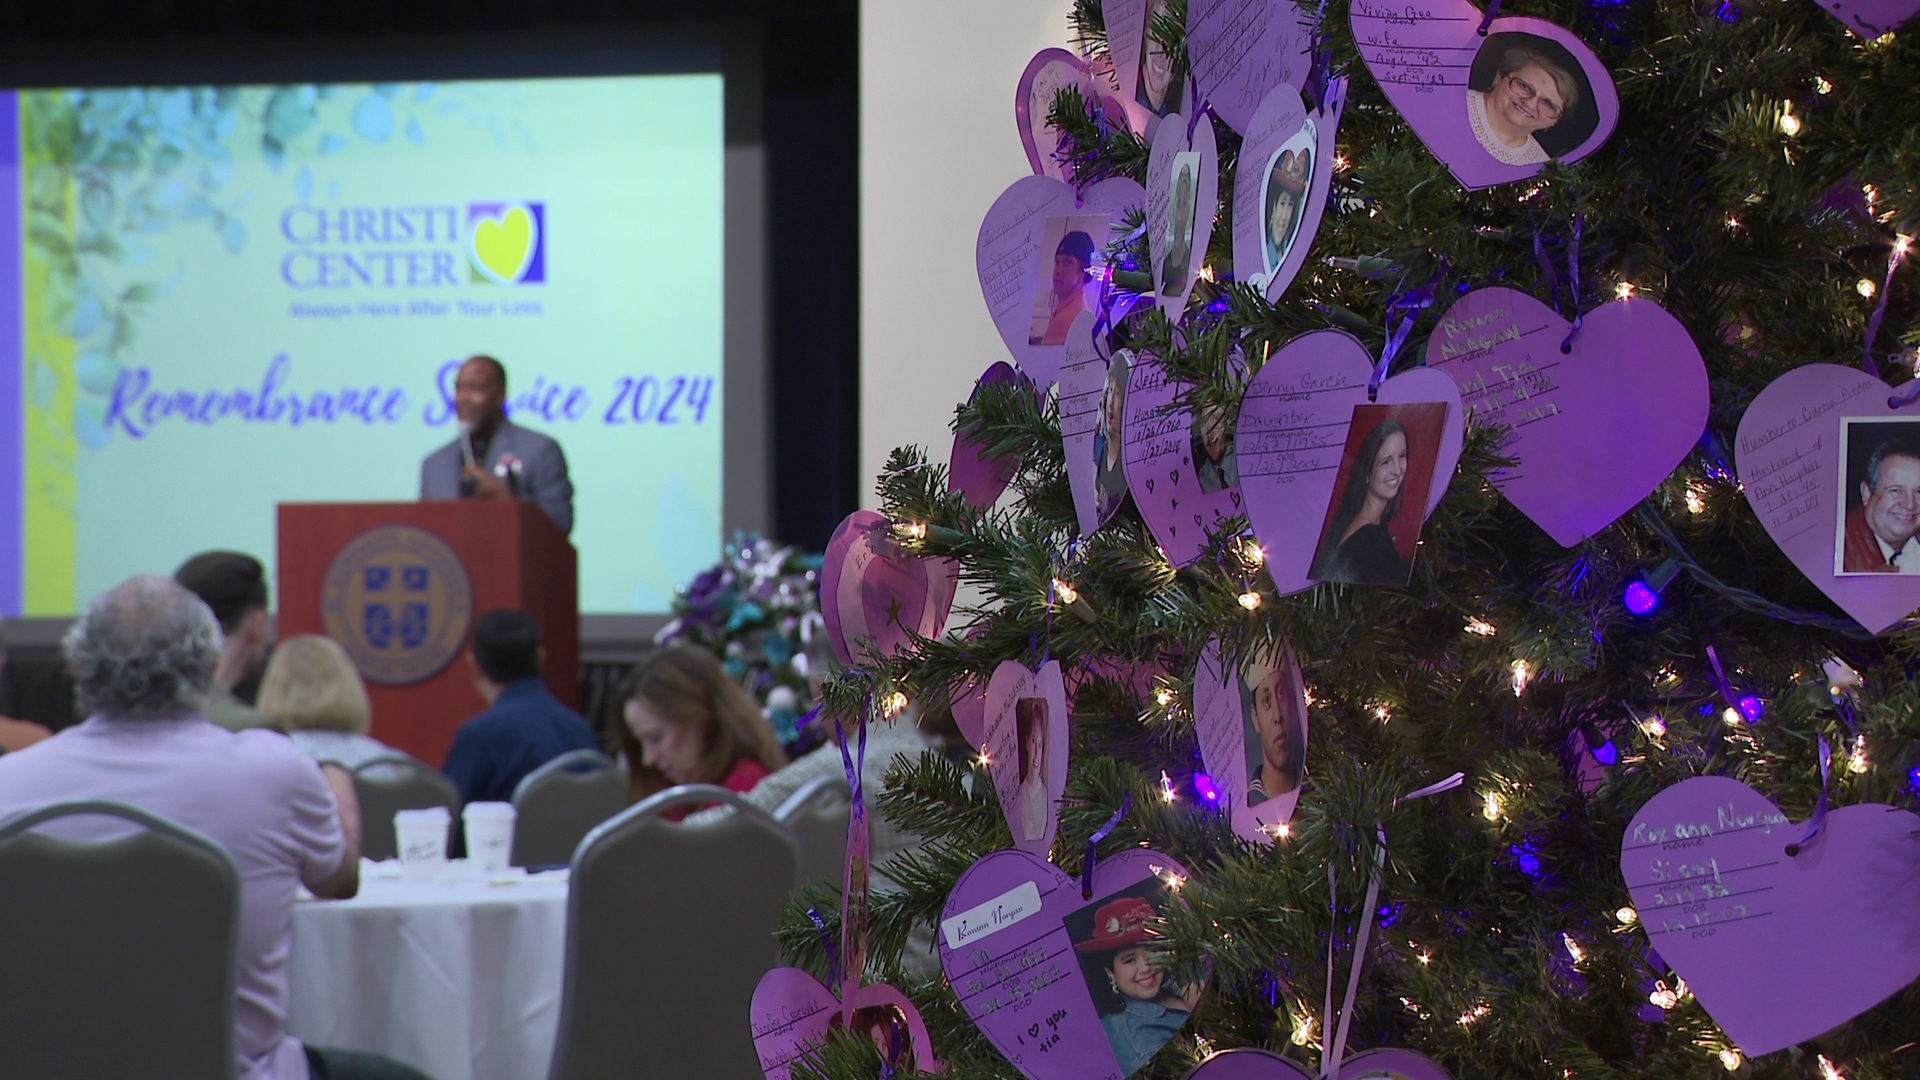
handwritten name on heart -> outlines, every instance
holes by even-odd
[[[1731,777],[1703,776],[1682,781],[1653,796],[1634,817],[1622,840],[1621,869],[1653,950],[1686,982],[1709,1015],[1749,1057],[1761,1055],[1813,1038],[1873,1007],[1920,975],[1920,834],[1920,816],[1877,803],[1830,809],[1818,834],[1791,856],[1785,850],[1805,833],[1764,796]]]
[[[1428,342],[1427,365],[1453,377],[1472,420],[1513,428],[1506,450],[1519,463],[1492,478],[1505,497],[1563,546],[1571,547],[1614,522],[1660,484],[1690,451],[1705,428],[1709,403],[1706,369],[1686,329],[1654,301],[1635,298],[1606,303],[1588,313],[1568,352],[1561,352],[1571,327],[1552,310],[1527,294],[1501,287],[1467,293],[1444,314]]]
[[[973,506],[984,509],[992,506],[1006,488],[1019,466],[1018,455],[1012,454],[996,457],[988,455],[986,442],[974,430],[962,429],[956,433],[951,455],[949,490],[958,492]],[[1006,362],[995,362],[978,380],[968,401],[978,397],[980,388],[992,384],[1022,383],[1032,390],[1031,385]]]
[[[1170,380],[1156,358],[1145,352],[1134,357],[1126,391],[1124,437],[1125,474],[1136,504],[1154,536],[1174,566],[1187,566],[1200,556],[1216,523],[1240,513],[1243,500],[1232,439],[1232,424],[1227,416],[1198,417],[1173,403],[1188,385]]]
[[[1261,543],[1276,590],[1283,595],[1313,586],[1308,576],[1332,496],[1355,405],[1365,404],[1374,360],[1360,340],[1342,331],[1322,330],[1298,336],[1273,354],[1249,384],[1239,415],[1236,448],[1249,521]],[[1425,512],[1429,516],[1442,498],[1461,453],[1464,428],[1460,394],[1453,381],[1435,370],[1415,369],[1384,381],[1378,392],[1379,403],[1442,402],[1447,410]]]
[[[1186,17],[1186,40],[1193,78],[1201,98],[1235,131],[1246,135],[1263,100],[1282,86],[1296,92],[1304,85],[1311,65],[1312,13],[1287,0],[1190,0]]]
[[[1878,634],[1920,606],[1920,577],[1903,574],[1842,575],[1835,572],[1849,514],[1843,499],[1842,433],[1844,419],[1900,417],[1915,413],[1917,406],[1895,411],[1887,405],[1892,392],[1885,383],[1854,368],[1812,363],[1793,369],[1770,383],[1750,404],[1737,429],[1735,465],[1748,502],[1770,536],[1801,572],[1861,625]]]
[[[1233,190],[1233,262],[1245,280],[1261,288],[1269,301],[1278,300],[1304,264],[1323,215],[1332,176],[1335,141],[1347,85],[1344,77],[1330,80],[1326,105],[1309,116],[1296,90],[1285,85],[1271,92],[1250,119]]]
[[[823,557],[821,587],[822,616],[837,657],[845,664],[861,663],[869,651],[891,656],[910,645],[914,637],[936,637],[944,627],[957,587],[957,566],[952,559],[913,556],[898,550],[891,537],[891,523],[879,513],[862,510],[849,515],[833,533]]]
[[[1204,117],[1191,126],[1178,112],[1161,119],[1151,131],[1146,193],[1146,216],[1156,295],[1176,322],[1196,282],[1211,237],[1218,200],[1218,170],[1215,137],[1211,122]]]
[[[1195,725],[1205,770],[1220,792],[1236,836],[1267,847],[1274,842],[1272,828],[1289,820],[1300,797],[1308,737],[1308,723],[1303,676],[1290,643],[1270,653],[1248,657],[1237,669],[1226,666],[1219,642],[1216,638],[1203,647],[1195,677]]]
[[[1045,857],[1051,849],[1058,825],[1059,796],[1066,782],[1069,712],[1060,663],[1051,660],[1035,672],[1014,660],[998,664],[984,692],[980,749],[987,759],[989,772],[1018,849]]]
[[[1090,275],[1096,277],[1103,268],[1104,249],[1110,230],[1129,210],[1138,211],[1147,203],[1145,193],[1138,183],[1124,177],[1104,180],[1079,193],[1070,185],[1046,176],[1027,176],[1015,181],[993,203],[982,222],[976,245],[976,272],[989,313],[1021,372],[1043,391],[1056,380],[1064,342],[1036,343],[1033,334],[1042,281],[1051,282],[1057,250],[1042,250],[1051,237],[1053,249],[1061,246],[1066,233],[1059,223],[1049,232],[1049,222],[1072,217],[1078,232],[1098,220],[1100,236],[1089,235],[1093,248]]]
[[[1382,0],[1355,0],[1349,11],[1357,50],[1384,93],[1420,139],[1466,189],[1479,189],[1530,178],[1550,159],[1573,163],[1593,153],[1610,136],[1618,119],[1619,101],[1611,76],[1590,49],[1569,31],[1538,18],[1494,18],[1485,37],[1478,33],[1483,13],[1469,0],[1426,0],[1397,4]]]
[[[887,984],[860,987],[844,1005],[820,982],[803,969],[784,967],[770,970],[758,983],[750,1003],[751,1027],[755,1049],[767,1080],[789,1080],[793,1064],[825,1042],[836,1024],[872,1038],[896,1071],[940,1072],[941,1064],[933,1056],[926,1028],[917,1010],[899,990]]]
[[[1152,912],[1163,915],[1171,895],[1165,879],[1187,875],[1176,861],[1151,850],[1133,849],[1101,860],[1095,871],[1091,901],[1083,896],[1078,882],[1036,855],[1008,849],[987,854],[959,877],[943,908],[938,946],[943,969],[963,1008],[993,1045],[1030,1080],[1121,1080],[1144,1061],[1124,1068],[1117,1045],[1110,1040],[1089,981],[1089,969],[1100,972],[1102,942],[1151,940],[1151,927],[1128,897],[1143,901]],[[1129,1058],[1146,1048],[1130,1037]],[[1101,1000],[1114,1004],[1102,975]],[[1172,992],[1170,979],[1161,989]]]

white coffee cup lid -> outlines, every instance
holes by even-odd
[[[442,824],[448,823],[452,817],[449,811],[445,806],[416,809],[404,809],[395,812],[395,821],[422,822],[432,822]]]
[[[463,818],[512,817],[516,812],[512,802],[482,801],[467,804],[462,811]]]

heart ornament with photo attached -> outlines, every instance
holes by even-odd
[[[1005,490],[1019,466],[1018,454],[988,457],[986,443],[972,431],[964,429],[956,433],[951,455],[948,490],[960,493],[970,505],[983,509],[991,507]],[[1008,363],[1001,361],[990,366],[977,382],[969,401],[977,397],[982,386],[1003,384],[1021,384],[1032,392],[1033,386]]]
[[[789,1080],[793,1064],[827,1041],[831,1030],[839,1026],[870,1037],[894,1072],[939,1072],[943,1065],[933,1057],[927,1030],[916,1008],[897,988],[884,984],[859,987],[844,1004],[806,970],[782,966],[769,971],[760,980],[750,1001],[753,1043],[766,1080]]]
[[[1176,566],[1185,566],[1199,558],[1215,525],[1243,512],[1238,463],[1234,452],[1232,411],[1201,417],[1174,403],[1189,386],[1170,379],[1152,353],[1139,353],[1133,359],[1124,402],[1124,469],[1134,502],[1168,559]]]
[[[1118,123],[1126,114],[1117,100],[1096,90],[1096,74],[1083,58],[1063,49],[1047,48],[1036,54],[1024,70],[1016,88],[1015,115],[1021,141],[1035,174],[1071,182],[1060,157],[1060,132],[1047,121],[1059,94],[1066,89],[1076,89],[1089,112],[1097,106]]]
[[[1228,126],[1245,136],[1256,123],[1255,114],[1269,95],[1284,87],[1296,93],[1304,86],[1310,69],[1314,14],[1307,5],[1270,0],[1189,0],[1186,16],[1186,43],[1193,79],[1200,96]]]
[[[1749,1058],[1817,1037],[1882,1002],[1920,974],[1920,815],[1882,804],[1857,804],[1828,810],[1812,838],[1764,795],[1732,778],[1700,775],[1658,792],[1632,819],[1622,840],[1621,870],[1652,949],[1688,986],[1709,1015]]]
[[[844,664],[859,665],[870,651],[892,656],[910,644],[914,636],[934,638],[943,630],[957,589],[957,563],[944,557],[918,557],[901,550],[893,540],[890,520],[875,512],[862,510],[849,515],[833,533],[823,557],[820,598],[823,620],[836,655]]]
[[[1607,527],[1653,491],[1687,455],[1705,430],[1709,404],[1706,368],[1687,330],[1657,303],[1639,297],[1607,302],[1587,313],[1578,334],[1552,309],[1524,292],[1488,287],[1467,294],[1444,313],[1428,341],[1427,364],[1453,377],[1472,422],[1505,425],[1513,430],[1505,449],[1518,463],[1491,478],[1505,498],[1567,548]]]
[[[1187,107],[1191,83],[1174,77],[1174,58],[1150,36],[1153,18],[1169,16],[1168,0],[1102,0],[1102,12],[1116,95],[1125,110],[1126,121],[1136,135],[1148,136],[1160,118]]]
[[[976,746],[985,760],[1017,848],[1044,857],[1050,852],[1058,825],[1059,801],[1067,776],[1069,710],[1059,661],[1048,661],[1036,671],[1012,660],[999,663],[980,698]],[[956,721],[960,718],[961,705],[955,704]],[[974,738],[963,725],[962,734]]]
[[[1271,846],[1275,838],[1271,830],[1289,820],[1300,797],[1309,733],[1304,681],[1296,655],[1288,642],[1269,653],[1250,655],[1237,669],[1224,662],[1220,640],[1210,640],[1203,649],[1195,674],[1194,721],[1205,772],[1212,779],[1236,835],[1255,844]]]
[[[1736,431],[1736,468],[1747,500],[1767,532],[1795,565],[1832,600],[1870,632],[1879,633],[1920,607],[1920,576],[1883,572],[1844,572],[1850,564],[1866,571],[1859,558],[1861,548],[1874,555],[1872,536],[1848,546],[1843,538],[1867,525],[1864,503],[1860,505],[1852,473],[1864,478],[1864,459],[1879,441],[1876,421],[1898,418],[1920,422],[1920,405],[1890,407],[1891,388],[1857,368],[1813,363],[1786,372],[1761,391],[1748,407]],[[1849,472],[1844,442],[1856,444],[1856,467]]]
[[[1429,151],[1469,190],[1533,178],[1548,160],[1575,163],[1597,150],[1611,134],[1619,117],[1619,101],[1611,75],[1590,49],[1568,30],[1539,18],[1495,17],[1480,34],[1484,13],[1469,0],[1417,0],[1408,4],[1383,0],[1354,0],[1350,9],[1351,30],[1360,55],[1384,93]]]
[[[1123,411],[1132,353],[1124,349],[1109,359],[1093,338],[1094,317],[1084,313],[1069,332],[1064,361],[1059,378],[1059,419],[1071,493],[1081,536],[1090,536],[1119,510],[1128,492],[1122,454]]]
[[[942,967],[964,1010],[997,1049],[1030,1080],[1121,1080],[1142,1068],[1174,1033],[1165,1029],[1170,1018],[1183,1022],[1198,1000],[1200,986],[1182,986],[1154,964],[1119,966],[1119,956],[1149,951],[1158,937],[1158,921],[1178,899],[1173,883],[1184,880],[1187,872],[1174,860],[1148,849],[1133,849],[1099,860],[1088,895],[1081,883],[1036,855],[1006,849],[985,855],[959,877],[942,911],[938,943]],[[1153,1024],[1136,1028],[1128,1000],[1156,1005]]]
[[[1132,179],[1116,178],[1100,181],[1079,192],[1071,185],[1049,177],[1029,175],[1013,182],[993,203],[982,222],[976,244],[976,271],[989,314],[1022,373],[1043,391],[1055,381],[1064,351],[1064,330],[1072,316],[1059,316],[1060,334],[1052,333],[1059,311],[1095,310],[1107,244],[1129,211],[1141,212],[1147,202],[1144,190]],[[1069,289],[1058,299],[1053,291],[1058,258],[1063,253],[1091,260],[1081,270],[1078,296]],[[1078,248],[1069,234],[1088,238]]]
[[[1280,596],[1313,586],[1308,576],[1333,495],[1355,406],[1366,404],[1375,359],[1358,339],[1343,331],[1319,330],[1298,336],[1273,353],[1250,383],[1241,405],[1235,443],[1248,519],[1263,549],[1266,564]],[[1450,377],[1429,368],[1417,368],[1384,380],[1377,393],[1378,404],[1442,403],[1447,406],[1423,516],[1430,515],[1444,495],[1463,447],[1464,423],[1460,392]]]
[[[1210,118],[1202,115],[1195,123],[1175,112],[1158,121],[1151,132],[1145,201],[1154,294],[1176,324],[1195,285],[1210,242],[1218,200],[1219,179],[1215,136]]]
[[[1305,111],[1299,93],[1287,85],[1272,91],[1254,114],[1239,156],[1246,166],[1237,170],[1233,195],[1233,262],[1247,282],[1261,289],[1268,300],[1276,302],[1303,266],[1323,216],[1332,177],[1337,129],[1345,98],[1346,78],[1331,79],[1325,105],[1311,114]]]

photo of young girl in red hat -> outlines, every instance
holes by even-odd
[[[1200,981],[1183,988],[1166,971],[1153,946],[1160,936],[1158,926],[1169,897],[1169,885],[1155,877],[1103,898],[1065,918],[1064,923],[1081,962],[1085,980],[1123,1077],[1138,1071],[1185,1024],[1203,989]]]

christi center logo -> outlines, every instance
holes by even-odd
[[[467,209],[467,244],[473,284],[509,285],[544,283],[544,203],[533,201],[470,203]]]

